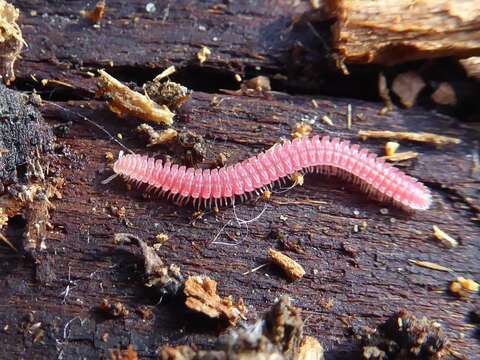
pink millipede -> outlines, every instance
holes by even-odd
[[[313,138],[303,138],[275,145],[266,151],[237,164],[211,170],[188,168],[161,161],[135,154],[122,155],[115,163],[113,168],[115,173],[139,184],[146,184],[148,190],[154,190],[183,202],[193,199],[194,205],[202,203],[206,206],[233,203],[237,197],[243,199],[247,195],[269,190],[272,185],[297,172],[318,172],[329,175],[335,175],[359,184],[364,192],[377,198],[381,201],[389,201],[402,208],[414,210],[427,210],[432,202],[430,191],[420,182],[404,173],[356,145],[350,145],[350,141],[342,141],[336,138],[314,136]]]

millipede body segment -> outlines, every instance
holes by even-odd
[[[139,184],[146,184],[148,190],[157,191],[181,201],[193,200],[194,204],[202,203],[207,206],[232,203],[238,198],[242,199],[248,195],[268,190],[272,185],[297,172],[316,172],[329,175],[335,175],[360,185],[363,191],[382,201],[388,201],[403,208],[414,210],[427,210],[432,202],[430,191],[420,182],[380,159],[374,154],[356,145],[351,145],[349,141],[342,141],[337,138],[315,136],[311,138],[302,138],[276,145],[264,152],[234,165],[211,170],[194,169],[135,154],[121,156],[114,164],[114,172]]]

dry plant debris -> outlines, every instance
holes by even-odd
[[[14,65],[15,61],[19,58],[22,48],[27,45],[24,39],[23,39],[21,30],[17,22],[20,13],[19,10],[12,5],[3,0],[0,0],[0,68],[1,66],[0,76],[4,82],[8,85],[11,81],[15,80]]]
[[[390,156],[394,155],[400,146],[400,144],[396,142],[387,142],[385,145],[385,154],[386,156]]]
[[[159,124],[172,125],[174,115],[166,105],[160,105],[155,102],[144,95],[132,90],[110,75],[103,70],[99,70],[100,75],[97,92],[97,97],[105,97],[110,110],[120,116],[131,116],[139,118],[143,120]]]
[[[329,116],[325,115],[323,115],[321,119],[324,123],[330,126],[334,126],[333,122]]]
[[[98,24],[105,14],[105,6],[106,8],[105,0],[102,0],[98,1],[94,9],[90,11],[86,11],[84,10],[79,13],[85,18],[89,20],[94,24]]]
[[[141,249],[144,262],[144,274],[145,286],[149,287],[153,287],[159,291],[160,295],[168,295],[173,296],[177,295],[182,288],[184,280],[179,267],[173,264],[168,266],[164,264],[162,260],[158,255],[153,247],[148,246],[145,242],[132,234],[122,233],[117,233],[113,235],[115,244],[125,244],[136,243]]]
[[[162,145],[174,141],[177,137],[178,133],[175,129],[171,128],[166,129],[160,132],[156,131],[153,127],[147,124],[143,123],[136,128],[136,131],[146,137],[148,142],[147,147],[158,145]]]
[[[148,97],[157,103],[157,104],[164,105],[171,109],[179,109],[187,99],[191,96],[192,92],[188,88],[170,80],[164,81],[162,80],[172,74],[177,70],[172,66],[165,70],[151,81],[144,84],[143,88]]]
[[[304,137],[308,137],[311,134],[312,130],[312,126],[304,122],[299,122],[294,125],[293,130],[290,136],[294,139],[299,139]]]
[[[136,352],[134,350],[132,344],[128,345],[127,350],[123,351],[118,349],[112,350],[110,353],[110,360],[138,360],[138,356]]]
[[[412,151],[408,151],[406,152],[402,152],[393,154],[388,156],[383,156],[379,158],[385,160],[387,161],[394,162],[404,161],[416,158],[418,157],[418,153]]]
[[[104,314],[111,317],[124,317],[128,315],[129,313],[128,309],[120,302],[111,302],[111,301],[107,299],[103,299],[99,307],[99,310]]]
[[[433,224],[433,229],[434,237],[439,241],[446,246],[450,248],[454,248],[458,246],[458,241],[453,238],[442,230],[437,226]]]
[[[324,360],[323,347],[315,338],[303,336],[303,321],[301,317],[300,310],[292,306],[287,296],[283,296],[262,318],[251,324],[242,324],[220,337],[213,350],[200,350],[195,346],[179,346],[175,347],[165,346],[159,350],[159,359],[164,360],[188,360],[211,359],[224,360],[231,359],[254,360]]]
[[[438,271],[449,272],[453,272],[453,270],[449,268],[432,262],[426,261],[416,260],[410,259],[407,261],[415,265],[433,270]]]
[[[323,347],[316,338],[309,336],[305,336],[300,345],[298,353],[296,360],[320,360],[324,359],[324,349]]]
[[[198,61],[199,59],[200,64],[203,64],[208,58],[211,54],[211,50],[207,47],[206,46],[202,46],[202,48],[198,51],[197,55]]]
[[[392,86],[392,90],[398,97],[401,103],[407,108],[412,107],[415,103],[420,92],[425,88],[426,84],[424,80],[414,71],[409,71],[404,73],[398,74],[393,81]]]
[[[230,324],[234,325],[239,319],[244,317],[247,312],[247,309],[241,298],[237,304],[235,304],[231,296],[222,299],[217,292],[217,282],[206,276],[190,276],[185,282],[184,292],[187,297],[185,303],[187,307],[193,310],[204,314],[212,318],[225,318]]]
[[[301,279],[305,275],[305,271],[301,265],[292,259],[285,255],[280,252],[270,248],[268,249],[268,253],[270,260],[281,268],[290,280],[296,280]]]
[[[405,132],[385,131],[381,130],[377,131],[363,130],[358,131],[358,135],[363,141],[370,138],[379,139],[387,139],[405,141],[412,141],[426,143],[430,143],[439,146],[457,144],[461,143],[460,139],[447,136],[439,135],[433,133],[421,132]]]
[[[413,315],[409,314],[406,310],[402,310],[394,314],[375,329],[365,327],[361,328],[355,332],[355,336],[362,346],[362,355],[363,359],[373,360],[382,359],[440,359],[450,354],[449,343],[439,323],[430,320],[425,317],[418,319]]]
[[[478,293],[480,289],[480,284],[472,279],[467,279],[463,277],[457,277],[456,280],[452,281],[449,286],[450,292],[458,296],[463,298],[467,298],[473,293]]]
[[[440,105],[455,106],[457,103],[457,97],[454,88],[449,83],[443,82],[437,87],[437,88],[431,96],[431,98],[435,103]]]

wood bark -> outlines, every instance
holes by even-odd
[[[357,63],[373,63],[391,65],[414,60],[449,56],[466,57],[480,54],[480,2],[473,0],[429,0],[425,1],[405,0],[388,0],[384,1],[366,0],[328,0],[327,6],[329,13],[338,18],[333,28],[334,46],[346,62]]]
[[[385,116],[378,115],[383,105],[363,100],[275,92],[253,96],[231,96],[218,91],[222,87],[238,88],[233,76],[225,78],[226,69],[261,67],[254,72],[271,77],[275,72],[287,76],[290,71],[281,60],[286,51],[285,42],[273,40],[292,14],[291,1],[263,2],[231,2],[221,14],[212,10],[216,2],[156,2],[157,13],[147,14],[143,2],[107,2],[106,15],[99,30],[81,22],[77,15],[85,2],[76,1],[60,4],[43,1],[22,1],[23,32],[29,46],[18,66],[17,89],[37,89],[46,100],[41,112],[58,135],[55,161],[50,164],[51,170],[65,179],[62,199],[53,200],[45,251],[36,257],[37,262],[2,248],[0,266],[0,358],[36,359],[107,358],[111,349],[132,344],[141,359],[155,358],[157,347],[166,345],[197,344],[199,348],[210,348],[223,328],[218,322],[188,311],[180,299],[162,299],[144,284],[143,260],[137,247],[114,244],[115,233],[130,233],[151,244],[160,232],[170,237],[158,252],[165,263],[179,265],[184,275],[206,275],[218,282],[218,295],[244,299],[250,318],[268,309],[283,293],[289,295],[304,314],[306,334],[316,337],[324,346],[327,359],[344,359],[359,355],[349,330],[360,323],[374,326],[401,308],[407,308],[411,313],[437,320],[446,330],[455,350],[474,357],[480,350],[474,326],[467,321],[471,305],[448,294],[446,290],[454,275],[414,266],[408,259],[431,261],[450,268],[466,278],[479,278],[480,256],[478,218],[480,203],[478,174],[472,172],[472,156],[479,133],[475,127],[425,109],[394,110]],[[311,122],[314,134],[328,134],[359,142],[358,130],[424,131],[461,138],[462,144],[440,149],[425,144],[401,143],[402,149],[419,152],[419,159],[399,165],[404,171],[426,183],[434,192],[434,206],[430,211],[409,214],[370,200],[349,183],[314,175],[305,175],[305,184],[272,196],[269,202],[254,200],[215,212],[207,212],[199,219],[191,207],[181,208],[164,199],[147,196],[138,190],[130,191],[119,178],[104,186],[101,182],[113,173],[104,154],[123,150],[98,127],[73,113],[82,114],[102,127],[135,152],[159,157],[169,155],[175,162],[184,162],[184,154],[168,146],[147,148],[135,130],[139,123],[137,119],[118,119],[102,101],[92,98],[96,83],[85,71],[105,67],[111,59],[115,63],[108,70],[120,79],[142,83],[153,78],[164,65],[175,64],[195,92],[177,115],[173,126],[180,132],[190,131],[206,139],[206,158],[196,166],[209,168],[222,152],[230,165],[266,149],[283,137],[288,139],[297,121]],[[250,270],[267,262],[266,250],[271,247],[292,256],[307,272],[302,279],[290,283],[273,264],[245,275]],[[108,318],[97,310],[105,298],[123,304],[129,311],[125,317]],[[433,238],[432,225],[439,226],[461,243],[457,249],[445,249]],[[192,69],[187,59],[195,58],[199,45],[211,46],[214,55],[209,65]],[[4,233],[19,248],[26,228],[20,219],[12,220]],[[74,86],[44,87],[29,76],[66,81]],[[362,145],[382,155],[384,140],[367,140]],[[347,130],[347,105],[352,105],[352,128]],[[234,219],[253,219],[265,209],[262,215],[246,227]],[[324,125],[321,120],[327,114],[334,126]],[[204,23],[210,32],[195,31]],[[124,217],[113,210],[125,208]],[[145,308],[153,315],[144,319]],[[163,13],[169,4],[168,17]]]

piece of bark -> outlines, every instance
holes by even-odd
[[[443,82],[437,87],[437,88],[431,96],[431,98],[435,103],[440,105],[455,106],[457,103],[457,97],[454,88],[449,83]]]
[[[427,0],[423,1],[401,0],[387,0],[383,1],[369,0],[328,0],[327,5],[327,11],[338,19],[333,26],[334,46],[347,63],[373,63],[391,65],[421,59],[450,56],[466,57],[480,54],[480,3],[475,0]]]
[[[409,71],[404,73],[398,74],[393,81],[392,86],[392,90],[399,98],[401,103],[407,108],[412,107],[415,103],[418,96],[421,91],[425,88],[426,84],[422,78],[414,71]]]

